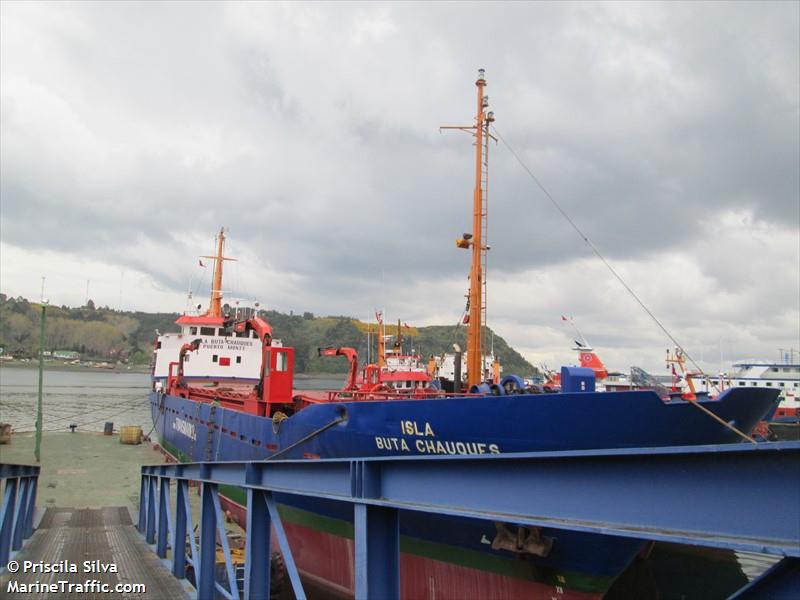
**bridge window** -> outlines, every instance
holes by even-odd
[[[242,357],[241,356],[237,356],[236,358],[236,362],[237,364],[241,364],[241,361]]]
[[[211,327],[201,327],[200,330],[200,334],[203,335],[213,336],[216,332],[215,328]]]
[[[767,382],[766,385],[768,387],[772,387],[773,383],[771,382]]]
[[[283,352],[278,352],[276,355],[276,365],[275,370],[282,372],[288,370],[288,360],[287,353]]]
[[[214,354],[212,357],[212,361],[213,363],[217,363],[218,361],[218,355]]]
[[[785,387],[785,383],[784,382],[780,382],[779,385],[781,387]]]
[[[739,384],[739,386],[745,386],[746,384],[746,382],[740,381]]]
[[[235,331],[235,337],[240,338],[245,338],[249,337],[249,331],[240,331],[242,332],[237,331],[236,333]]]
[[[189,334],[192,335],[196,335],[197,333],[197,327],[195,326],[193,326],[189,328]]]

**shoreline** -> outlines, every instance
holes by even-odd
[[[148,374],[150,370],[148,365],[129,365],[121,366],[115,365],[111,367],[99,367],[86,364],[73,364],[57,363],[50,361],[44,361],[44,371],[75,371],[79,372],[90,371],[94,372],[131,373]],[[28,362],[22,362],[16,361],[0,361],[0,369],[7,367],[26,369],[38,370],[38,360],[32,360]]]
[[[79,365],[60,363],[55,363],[51,361],[44,361],[44,371],[57,371],[90,372],[124,374],[122,373],[150,374],[150,369],[149,365],[139,365],[104,367],[91,366],[87,364],[77,364]],[[319,372],[315,373],[295,373],[294,377],[299,380],[314,379],[337,379],[347,376],[347,372]],[[23,369],[38,370],[38,360],[33,360],[26,362],[16,361],[0,361],[0,369],[7,367]]]

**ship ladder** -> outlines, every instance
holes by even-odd
[[[208,434],[206,440],[205,456],[204,461],[207,462],[212,462],[213,442],[213,435],[217,405],[215,402],[211,402],[209,416],[207,423],[207,428]],[[220,435],[221,437],[221,430]]]

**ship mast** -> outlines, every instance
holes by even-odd
[[[223,226],[220,231],[217,237],[217,254],[213,256],[202,256],[201,258],[213,259],[215,262],[214,273],[209,306],[206,316],[213,317],[222,317],[221,301],[223,296],[222,291],[222,283],[223,261],[235,261],[236,259],[223,256],[223,252],[225,239],[225,230]]]
[[[472,233],[465,233],[462,238],[456,241],[457,247],[472,250],[468,303],[469,315],[467,334],[467,388],[479,384],[483,379],[483,338],[486,315],[486,276],[487,254],[488,182],[488,141],[493,138],[488,129],[494,119],[493,112],[488,111],[488,97],[484,93],[486,85],[484,69],[479,69],[477,83],[477,110],[474,126],[446,126],[439,129],[456,129],[472,133],[475,138],[475,179],[473,199],[473,222]]]
[[[377,359],[378,368],[384,368],[386,364],[385,359],[385,327],[383,326],[382,313],[376,313],[378,324]]]

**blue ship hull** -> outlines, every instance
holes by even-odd
[[[152,416],[161,445],[180,461],[262,460],[279,451],[281,458],[321,458],[416,454],[467,454],[728,443],[741,441],[735,433],[684,400],[662,401],[653,391],[595,393],[591,392],[382,401],[337,402],[312,405],[281,422],[158,392],[150,393]],[[496,576],[512,582],[505,587],[512,593],[546,597],[560,589],[561,597],[587,598],[601,596],[641,549],[644,543],[631,539],[543,529],[540,534],[554,543],[546,558],[491,548],[499,529],[493,523],[460,518],[404,512],[401,516],[401,548],[409,557],[409,568],[431,573],[447,572],[436,585],[437,597],[465,597],[456,580],[464,577],[458,569],[482,572],[470,585],[476,598],[497,587]],[[336,571],[346,573],[332,585],[345,591],[350,587],[347,563],[340,555],[324,558],[310,550],[311,545],[338,545],[339,551],[346,551],[346,539],[352,536],[352,517],[346,506],[330,501],[284,497],[278,499],[290,522],[289,533],[301,539],[300,567],[319,581],[330,581]],[[748,432],[777,402],[777,392],[765,389],[732,389],[702,404],[726,422]],[[403,596],[413,596],[412,582],[403,575]],[[226,495],[242,502],[234,488]],[[323,566],[322,560],[335,561]]]

